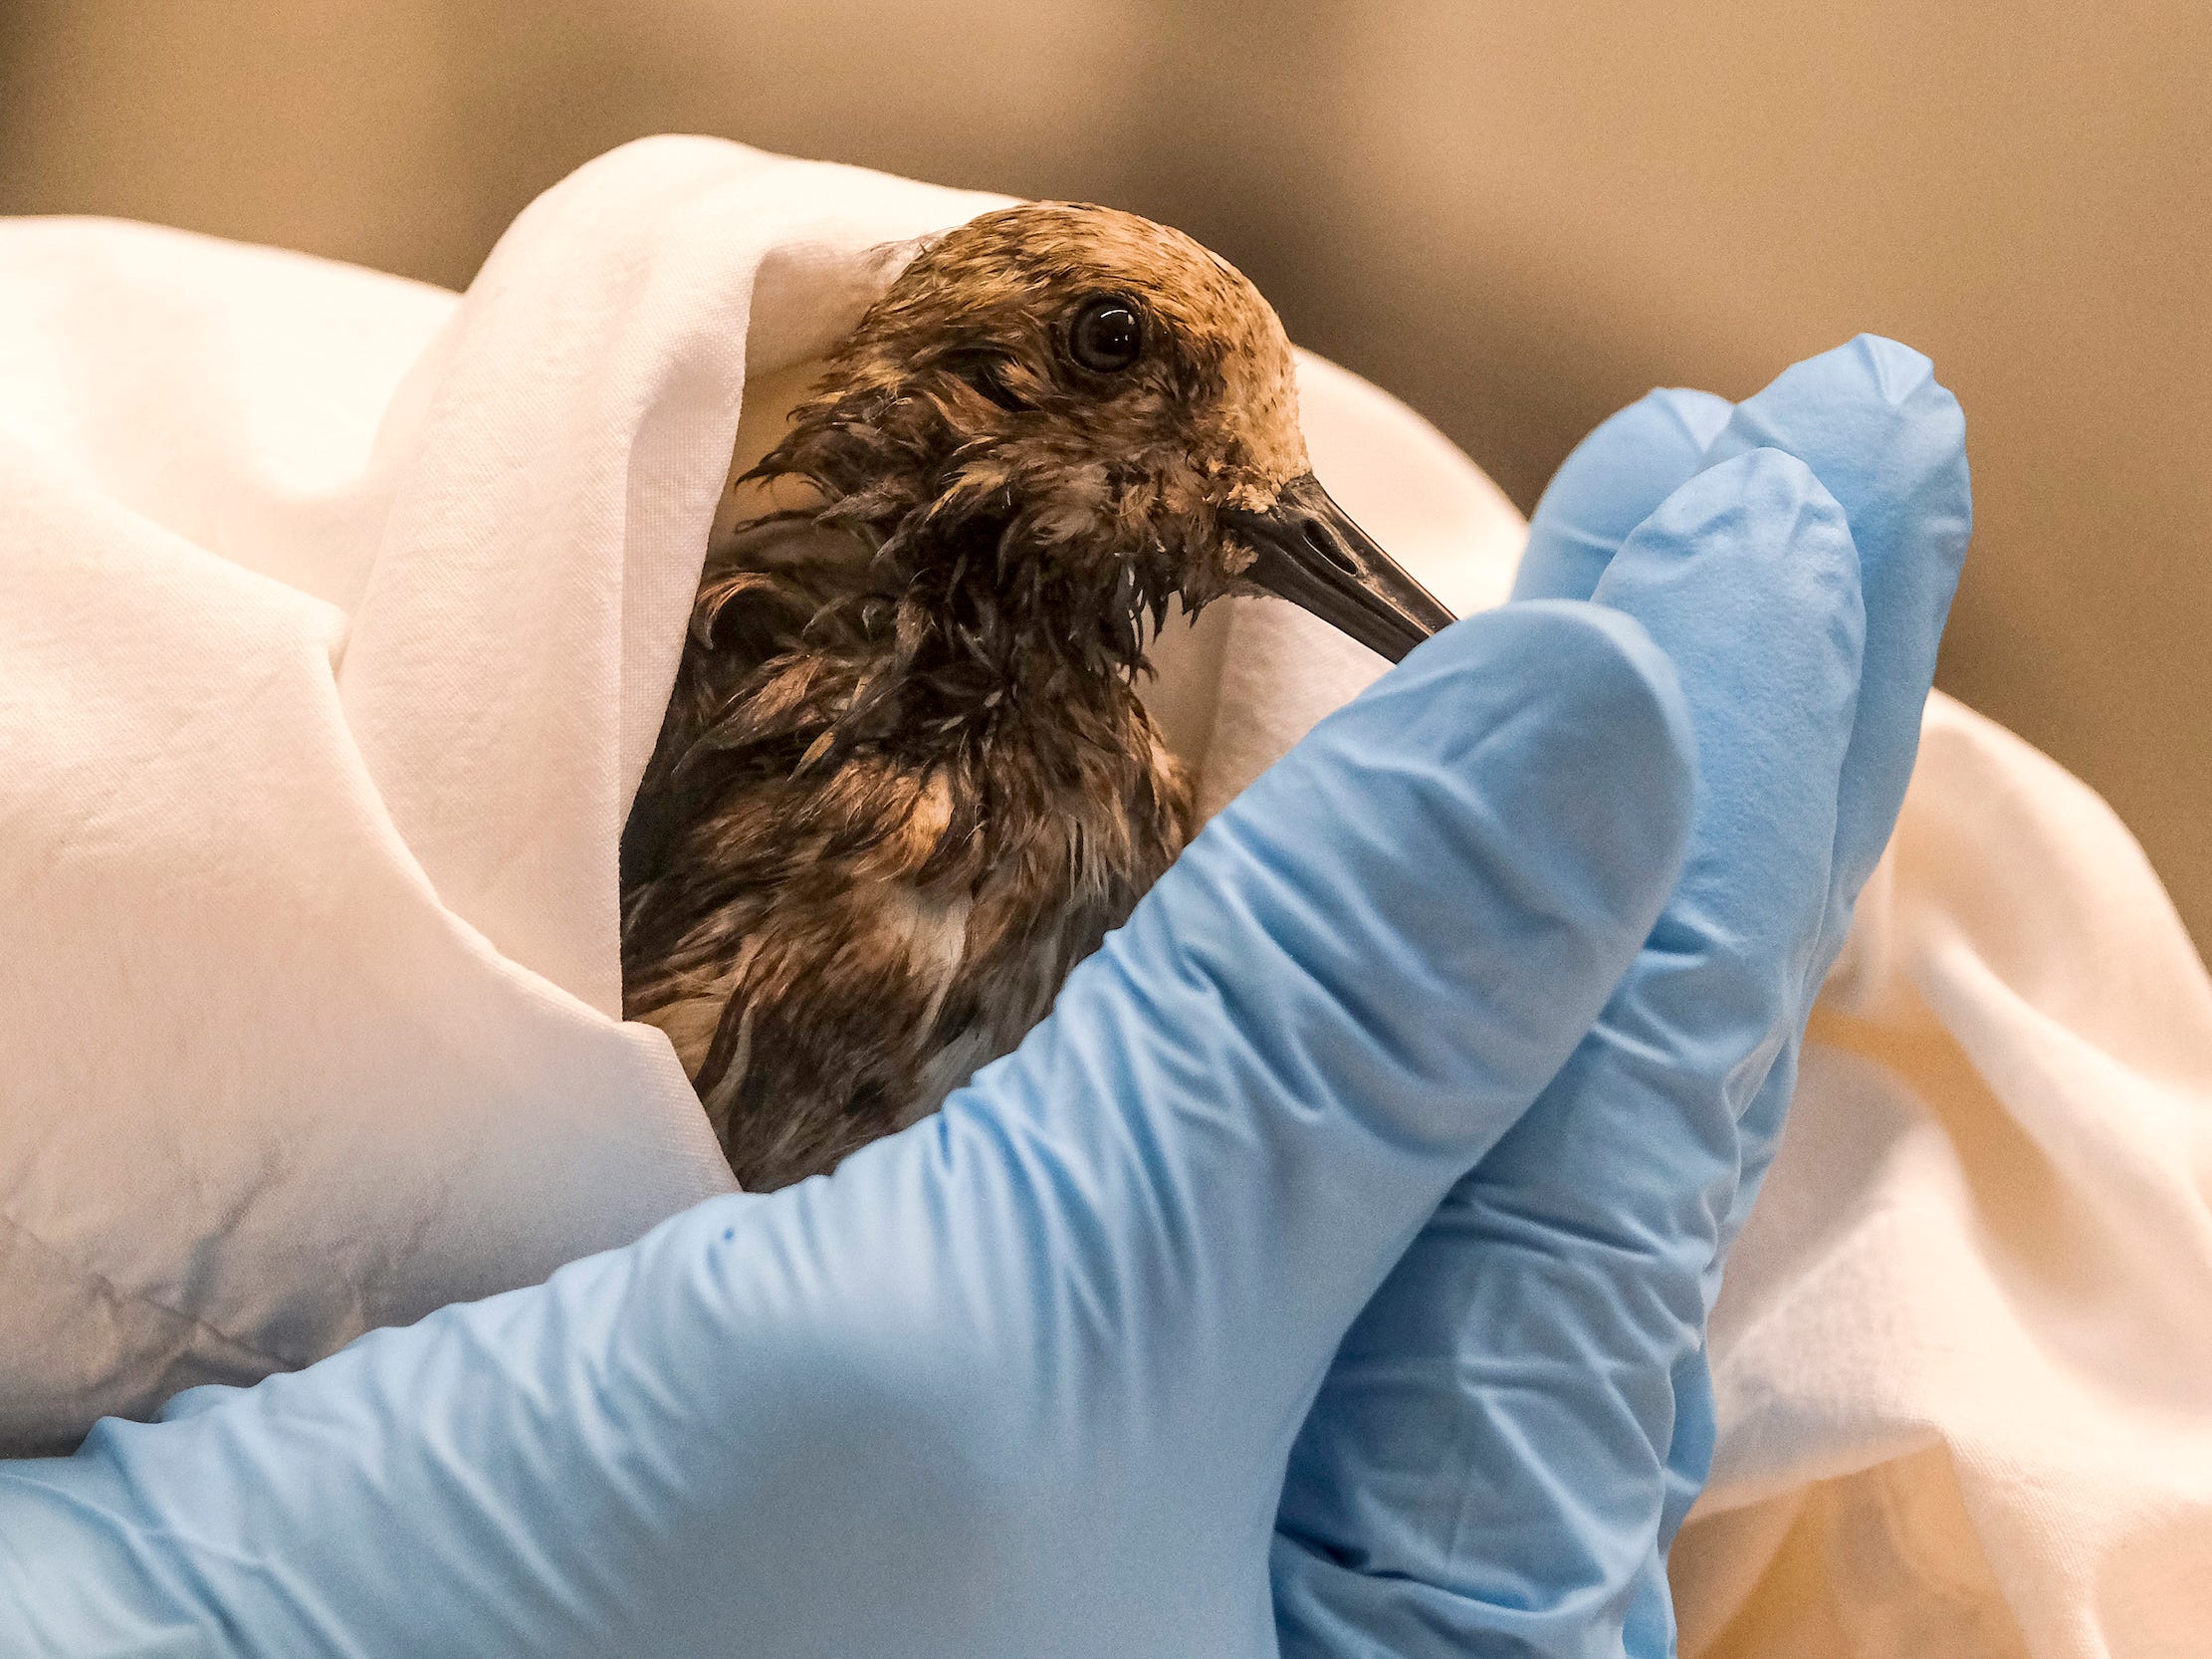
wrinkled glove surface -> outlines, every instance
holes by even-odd
[[[1288,1655],[1664,1655],[1674,1650],[1663,1554],[1708,1470],[1715,1426],[1702,1337],[1721,1270],[1780,1137],[1808,1013],[1898,815],[1971,519],[1962,416],[1923,356],[1866,337],[1793,368],[1739,407],[1697,392],[1659,391],[1602,425],[1564,465],[1535,513],[1516,599],[1592,598],[1637,616],[1673,659],[1690,694],[1700,781],[1682,883],[1599,1022],[1535,1106],[1449,1197],[1348,1338],[1293,1457],[1274,1561]]]
[[[161,1424],[103,1423],[77,1455],[0,1472],[0,1652],[81,1655],[947,1655],[1263,1654],[1288,1649],[1412,1653],[1469,1609],[1578,1599],[1600,1632],[1653,1572],[1669,1494],[1701,1470],[1687,1383],[1711,1274],[1750,1166],[1740,1144],[1803,1015],[1837,903],[1837,805],[1867,725],[1854,494],[1747,424],[1741,456],[1705,467],[1608,561],[1589,597],[1512,605],[1448,629],[1314,734],[1214,823],[1106,947],[1071,978],[1051,1019],[930,1120],[796,1189],[709,1203],[542,1285],[371,1335],[302,1373],[179,1397]],[[1405,1600],[1339,1593],[1399,1583]],[[1865,658],[1879,662],[1870,585]]]

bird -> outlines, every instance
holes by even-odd
[[[1271,593],[1298,603],[1393,662],[1454,618],[1332,501],[1315,478],[1299,423],[1294,355],[1278,315],[1241,272],[1186,234],[1132,213],[1082,202],[1032,202],[986,213],[924,242],[839,346],[761,462],[733,478],[712,536],[667,710],[620,839],[623,1012],[667,1034],[739,1184],[763,1192],[829,1170],[860,1145],[918,1120],[1042,1019],[1068,972],[1126,917],[1194,833],[1193,784],[1146,711],[1138,688],[1171,603],[1192,614],[1224,595]]]

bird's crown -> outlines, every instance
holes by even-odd
[[[1243,468],[1262,481],[1279,482],[1306,470],[1291,347],[1273,308],[1233,266],[1179,230],[1122,211],[1088,204],[1038,203],[988,213],[927,243],[856,330],[838,365],[847,383],[896,391],[935,374],[956,377],[1003,415],[1029,414],[1077,428],[1084,443],[1102,451],[1166,443],[1180,447],[1217,475]]]

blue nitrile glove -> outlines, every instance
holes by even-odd
[[[1701,785],[1684,880],[1593,1033],[1533,1109],[1452,1193],[1349,1336],[1292,1456],[1274,1564],[1285,1655],[1663,1655],[1673,1650],[1663,1553],[1706,1473],[1714,1430],[1702,1335],[1721,1266],[1778,1141],[1807,1014],[1899,810],[1971,516],[1961,415],[1923,356],[1887,341],[1866,338],[1792,369],[1740,408],[1697,393],[1659,392],[1600,427],[1562,468],[1535,515],[1517,595],[1553,599],[1588,595],[1631,611],[1676,661],[1693,710]],[[1830,608],[1777,606],[1777,588],[1848,586]],[[1864,647],[1853,629],[1863,592]]]
[[[1114,938],[1072,976],[1051,1019],[931,1120],[855,1154],[836,1174],[770,1195],[713,1201],[535,1287],[370,1335],[303,1373],[181,1396],[160,1424],[102,1423],[75,1458],[0,1466],[0,1654],[30,1656],[613,1656],[760,1654],[779,1659],[1059,1659],[1088,1655],[1259,1659],[1275,1650],[1267,1547],[1290,1446],[1337,1343],[1445,1191],[1532,1101],[1597,1017],[1675,882],[1689,819],[1688,717],[1667,659],[1620,612],[1580,603],[1513,607],[1451,627],[1320,728],[1208,829]]]

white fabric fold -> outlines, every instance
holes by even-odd
[[[732,1185],[663,1036],[619,1021],[616,839],[659,724],[738,422],[773,429],[781,410],[745,404],[749,384],[788,401],[921,236],[1003,200],[688,138],[632,144],[575,173],[521,215],[464,297],[297,256],[116,222],[24,220],[0,228],[0,1446],[66,1447],[103,1411],[144,1416],[178,1388],[307,1363],[371,1327],[525,1283]],[[1159,696],[1218,801],[1381,665],[1300,614],[1226,606],[1169,645]],[[1337,488],[1448,592],[1471,536],[1490,538],[1491,574],[1510,558],[1518,523],[1486,479],[1405,409],[1343,371],[1307,363],[1317,454]],[[1217,692],[1223,664],[1255,654],[1297,665],[1298,698]]]
[[[2013,736],[1941,695],[1932,698],[1900,829],[1816,1022],[1784,1145],[1730,1265],[1710,1340],[1722,1433],[1712,1479],[1671,1558],[1685,1654],[1829,1659],[1920,1655],[2108,1659],[2196,1656],[2212,1642],[2212,986],[2139,847],[2095,794]]]
[[[0,223],[0,1444],[59,1449],[104,1411],[144,1416],[178,1388],[308,1363],[368,1328],[539,1278],[732,1184],[664,1038],[620,1022],[614,847],[650,748],[737,425],[769,431],[815,359],[896,272],[904,244],[999,201],[695,138],[621,148],[551,190],[515,223],[467,294],[147,227],[74,220]],[[1818,1023],[1790,1135],[1730,1272],[1712,1345],[1724,1428],[1712,1486],[1675,1552],[1685,1651],[1732,1655],[2181,1654],[2202,1645],[2212,1553],[2212,990],[2135,846],[2089,792],[1989,723],[1938,697],[1902,828]],[[1500,601],[1523,529],[1494,486],[1419,418],[1351,374],[1301,359],[1308,438],[1330,491],[1455,609]],[[1150,698],[1217,808],[1382,664],[1290,607],[1252,600],[1171,630]]]

